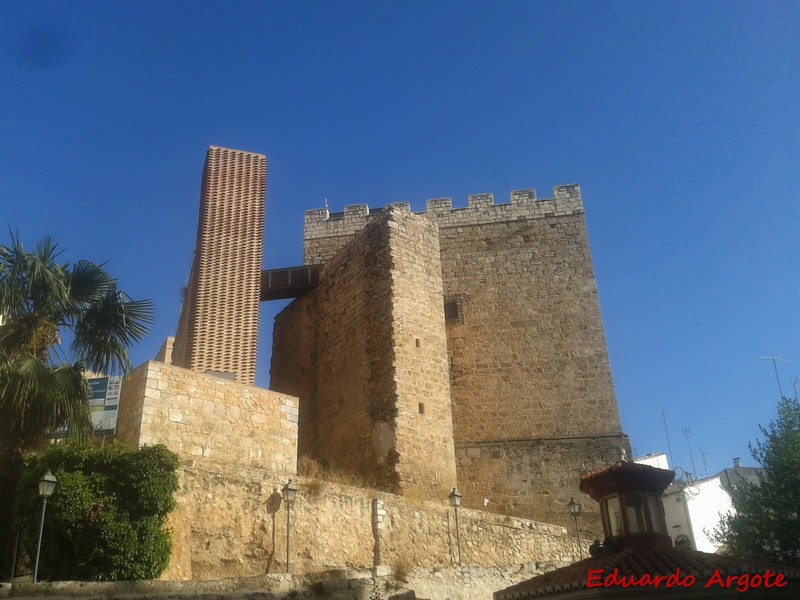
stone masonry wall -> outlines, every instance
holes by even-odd
[[[577,463],[558,454],[544,462],[537,460],[544,440],[596,438],[604,449],[607,438],[622,438],[592,266],[579,186],[556,186],[552,199],[538,200],[533,189],[512,192],[509,204],[495,205],[491,194],[472,195],[466,209],[453,209],[450,198],[429,200],[424,216],[439,227],[444,303],[448,313],[447,329],[454,436],[457,445],[504,444],[521,459],[516,469],[524,476],[510,479],[520,486],[513,495],[505,484],[503,505],[513,513],[538,518],[552,514],[558,523],[569,525],[569,516],[556,510],[557,503],[579,495]],[[380,213],[359,205],[346,207],[343,215],[329,215],[326,209],[306,212],[305,262],[322,263]],[[458,461],[458,484],[465,488],[480,480],[481,470],[468,461]],[[600,458],[591,444],[578,443],[573,450],[582,452],[576,462],[595,467]],[[549,496],[526,488],[527,481],[565,482],[549,489]],[[554,478],[544,470],[553,469],[559,474]]]
[[[455,483],[455,471],[445,330],[441,308],[442,289],[437,228],[429,222],[402,210],[391,210],[376,219],[328,262],[321,274],[319,286],[308,295],[293,302],[276,317],[271,368],[271,388],[300,397],[300,455],[308,455],[332,469],[342,469],[359,474],[382,489],[397,492],[414,490],[444,498]]]
[[[263,467],[279,473],[293,474],[296,470],[298,399],[286,395],[245,385],[178,367],[150,361],[131,372],[123,381],[116,439],[133,446],[162,443],[184,458],[203,458],[209,461]]]
[[[446,299],[458,303],[458,319],[448,324],[455,434],[458,441],[479,441],[616,434],[621,432],[582,214],[559,217],[443,229],[440,234]]]
[[[423,489],[436,492],[444,499],[456,484],[456,477],[446,332],[442,307],[442,274],[439,259],[440,254],[438,228],[431,222],[401,210],[395,210],[383,217],[389,230],[392,253],[392,342],[396,404],[396,450],[399,456],[398,473],[403,490]]]
[[[402,558],[417,567],[451,567],[457,564],[457,555],[453,511],[447,502],[422,501],[298,476],[299,492],[290,512],[290,571],[296,573],[393,564]],[[176,496],[178,507],[171,519],[177,551],[162,579],[211,579],[285,572],[287,511],[281,497],[281,489],[286,482],[285,476],[266,470],[198,460],[186,462],[181,471],[181,487]],[[557,526],[461,508],[459,518],[463,562],[465,566],[489,567],[548,561],[567,562],[577,559],[577,547],[569,529]]]
[[[567,505],[571,498],[581,503],[583,510],[579,525],[587,546],[595,537],[603,539],[598,504],[577,489],[579,474],[613,464],[619,460],[623,449],[629,451],[628,438],[618,436],[493,442],[456,443],[456,454],[459,472],[471,475],[459,479],[460,491],[464,494],[464,506],[480,507],[484,498],[489,500],[488,508],[502,514],[526,516],[533,506],[539,519],[549,523],[560,523],[573,532],[575,524],[569,517]]]
[[[363,233],[363,245],[350,248],[330,262],[320,276],[320,285],[308,295],[293,302],[276,317],[270,377],[270,388],[299,397],[300,403],[300,427],[299,454],[310,456],[329,468],[361,474],[369,481],[386,489],[397,489],[398,483],[394,465],[394,432],[390,424],[394,406],[391,360],[380,360],[389,356],[391,330],[391,288],[388,228],[372,229]]]

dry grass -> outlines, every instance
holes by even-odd
[[[322,494],[324,490],[325,486],[325,482],[320,479],[313,479],[307,483],[307,487],[310,497],[315,498],[319,498]]]
[[[376,482],[371,480],[363,475],[342,469],[331,469],[324,466],[317,460],[306,455],[302,455],[298,460],[297,467],[297,474],[311,479],[323,481],[312,482],[308,484],[309,490],[313,495],[319,493],[324,489],[324,481],[361,488],[377,488]]]
[[[396,558],[391,562],[391,566],[394,579],[403,583],[407,583],[413,570],[413,564],[410,558],[404,555]]]
[[[322,477],[324,470],[318,461],[306,455],[302,455],[298,460],[297,467],[297,473],[302,476],[318,479]]]
[[[329,471],[322,476],[327,480],[332,482],[350,486],[363,488],[372,487],[365,477],[359,474],[340,469]]]

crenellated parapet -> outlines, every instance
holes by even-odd
[[[580,188],[578,184],[554,186],[552,198],[538,199],[534,189],[515,190],[510,193],[509,203],[495,205],[493,193],[469,195],[466,208],[454,208],[450,198],[427,199],[425,211],[416,213],[438,223],[440,227],[448,227],[490,223],[523,218],[540,218],[581,213],[583,209]],[[385,209],[371,209],[365,204],[346,205],[343,212],[331,212],[326,208],[306,210],[304,234],[305,239],[343,235],[351,235],[359,231],[378,214]],[[408,202],[386,204],[386,208],[396,207],[407,211],[411,210]]]
[[[426,211],[415,213],[436,223],[440,228],[461,227],[522,220],[566,216],[584,213],[579,184],[554,186],[552,198],[538,199],[534,189],[515,190],[511,192],[508,203],[495,204],[493,194],[489,193],[469,195],[466,207],[454,208],[451,198],[439,198],[426,200]],[[326,208],[306,210],[304,226],[305,258],[306,265],[326,262],[348,239],[356,234],[386,208],[394,207],[411,212],[409,202],[389,203],[385,208],[370,208],[365,204],[346,205],[343,212],[331,212]]]

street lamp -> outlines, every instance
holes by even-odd
[[[450,504],[454,507],[456,536],[457,540],[458,558],[459,566],[462,566],[462,561],[460,539],[460,534],[458,520],[458,509],[461,503],[462,496],[455,487],[449,495]]]
[[[287,516],[286,567],[286,573],[290,573],[290,508],[299,489],[293,484],[291,478],[286,485],[282,488],[283,494],[283,498],[286,504]]]
[[[57,478],[48,470],[44,476],[38,481],[38,490],[39,494],[43,499],[40,527],[34,571],[33,582],[34,584],[38,583],[38,571],[44,523],[47,499],[53,494],[57,483]]]
[[[582,508],[581,504],[575,501],[572,497],[569,503],[568,502],[568,506],[571,516],[574,518],[577,537],[579,547],[579,551],[581,560],[583,559],[582,546],[579,527],[578,524],[578,520],[581,514]]]

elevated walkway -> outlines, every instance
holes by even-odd
[[[260,301],[266,301],[300,297],[308,293],[318,285],[320,271],[324,265],[306,265],[302,266],[267,270],[262,271],[260,295]]]

